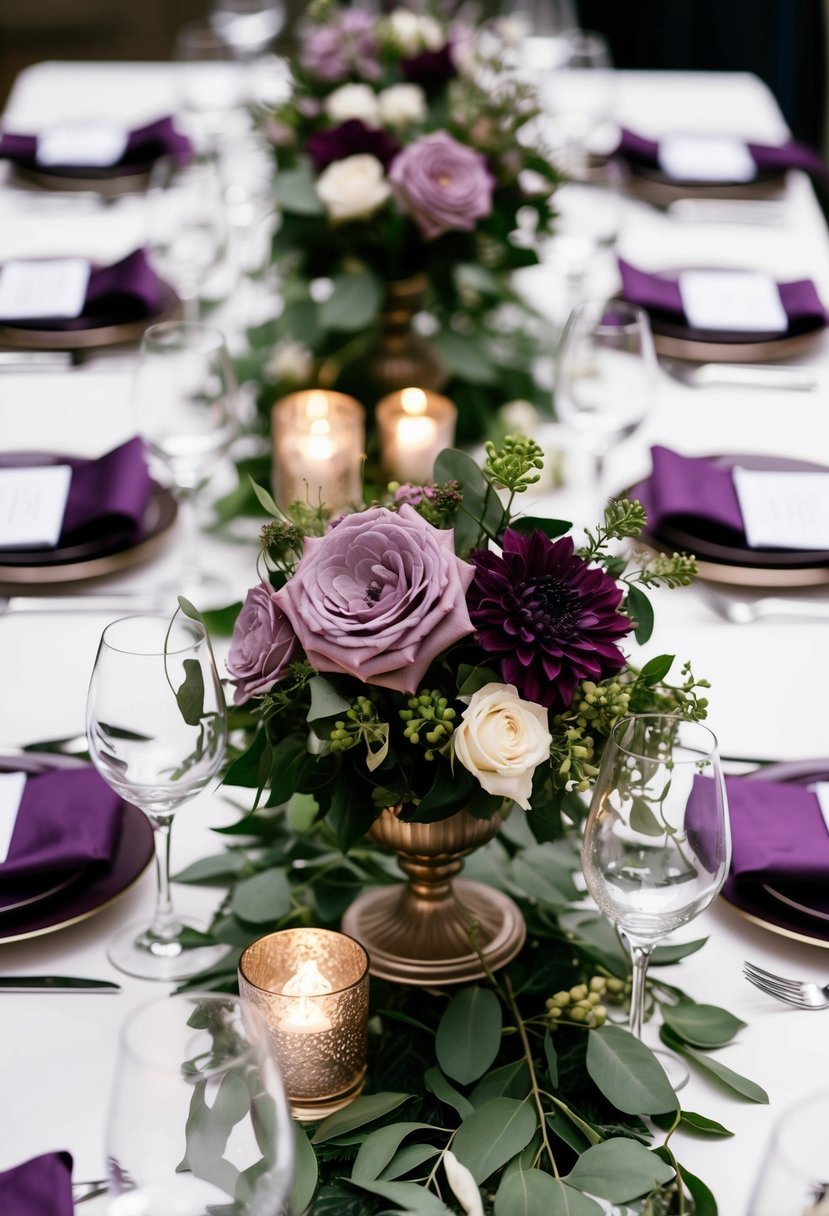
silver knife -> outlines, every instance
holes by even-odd
[[[0,990],[19,993],[34,992],[85,992],[116,993],[122,991],[118,984],[109,981],[78,977],[21,975],[23,976],[0,976]]]

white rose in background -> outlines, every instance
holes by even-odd
[[[331,163],[320,175],[316,183],[316,191],[332,221],[339,222],[369,218],[386,202],[390,195],[390,188],[386,180],[382,164],[377,158],[369,154],[362,153]]]
[[[403,127],[422,122],[427,116],[427,106],[425,93],[419,85],[402,83],[385,88],[378,96],[380,120],[386,125],[392,127]]]
[[[472,695],[452,738],[455,757],[477,779],[484,790],[494,795],[512,799],[526,810],[530,809],[530,796],[535,768],[549,757],[552,740],[548,727],[547,711],[542,705],[519,698],[515,686],[492,682],[486,685]]]
[[[423,14],[416,14],[404,9],[395,9],[385,20],[386,34],[405,56],[413,56],[424,50],[440,50],[445,42],[445,35],[439,23],[433,17]]]
[[[345,84],[332,92],[325,101],[325,110],[330,119],[337,124],[357,118],[370,126],[378,125],[379,117],[379,109],[377,95],[368,84]]]
[[[286,338],[277,343],[265,366],[265,375],[273,382],[284,381],[301,384],[310,380],[313,369],[313,356],[310,350],[300,342]]]

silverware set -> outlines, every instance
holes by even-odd
[[[818,386],[817,377],[811,369],[774,364],[712,363],[698,364],[664,357],[659,360],[662,369],[674,379],[690,387],[701,388],[712,386],[720,386],[783,391],[814,391]]]
[[[822,986],[814,982],[794,980],[774,974],[746,961],[743,965],[743,976],[762,992],[797,1008],[813,1010],[829,1008],[829,985]]]

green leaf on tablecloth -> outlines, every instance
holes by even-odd
[[[259,503],[267,513],[276,518],[282,518],[282,514],[273,497],[267,489],[250,478],[250,483],[253,491]]]
[[[172,877],[173,881],[184,883],[213,883],[239,876],[247,869],[249,864],[242,853],[228,851],[221,854],[201,858]]]
[[[383,1092],[374,1094],[358,1096],[348,1107],[336,1112],[324,1120],[317,1128],[312,1138],[312,1144],[320,1144],[372,1122],[395,1109],[408,1099],[411,1095],[397,1092]]]
[[[350,332],[366,329],[379,313],[384,295],[383,287],[378,278],[366,268],[337,275],[332,279],[332,294],[319,308],[320,322],[325,328]]]
[[[352,1181],[367,1182],[376,1180],[392,1159],[405,1138],[416,1131],[439,1130],[429,1124],[417,1122],[402,1122],[388,1125],[369,1134],[362,1143],[355,1159],[351,1175]]]
[[[663,945],[655,947],[650,958],[650,966],[671,965],[699,951],[706,944],[708,937],[683,943]]]
[[[315,189],[313,172],[310,162],[302,159],[296,167],[280,170],[275,179],[274,188],[275,199],[283,210],[303,216],[320,216],[324,214],[324,206]]]
[[[510,521],[510,530],[525,534],[529,534],[539,529],[547,538],[553,540],[569,532],[572,527],[572,522],[535,516],[525,516],[521,515]]]
[[[204,679],[201,665],[197,659],[188,658],[183,660],[183,666],[185,673],[185,678],[175,694],[180,713],[186,724],[192,726],[199,726],[204,713]]]
[[[724,1065],[712,1057],[690,1046],[673,1032],[668,1025],[663,1024],[660,1028],[660,1037],[667,1046],[697,1063],[701,1068],[714,1076],[730,1089],[752,1102],[764,1104],[769,1102],[768,1094],[761,1086]]]
[[[477,986],[464,989],[451,1000],[439,1023],[435,1044],[438,1062],[444,1073],[463,1084],[471,1083],[483,1075],[497,1056],[501,1040],[502,1018],[501,1003],[492,991]]]
[[[654,658],[645,664],[639,675],[639,681],[647,686],[652,686],[664,678],[672,666],[675,656],[671,655],[661,655]]]
[[[429,1144],[413,1144],[405,1146],[396,1153],[389,1164],[382,1172],[380,1176],[380,1181],[392,1181],[400,1178],[438,1155],[440,1150]]]
[[[635,1115],[659,1113],[676,1109],[678,1102],[661,1066],[650,1050],[627,1030],[607,1023],[589,1032],[586,1059],[586,1065],[589,1075],[604,1095],[618,1110]]]
[[[497,1098],[480,1107],[463,1122],[452,1143],[452,1149],[459,1161],[468,1168],[479,1185],[525,1147],[535,1132],[537,1125],[536,1111],[529,1101],[506,1098]]]
[[[496,1193],[494,1208],[495,1216],[601,1216],[602,1209],[593,1201],[579,1191],[536,1168],[516,1172],[503,1178]]]
[[[585,1150],[565,1179],[571,1186],[617,1204],[627,1202],[671,1181],[675,1175],[674,1169],[637,1142],[623,1137],[614,1137]]]
[[[695,1112],[683,1110],[680,1113],[680,1120],[679,1127],[686,1132],[693,1132],[706,1137],[730,1137],[735,1134],[718,1122]],[[657,1115],[652,1117],[652,1121],[663,1130],[669,1130],[673,1125],[674,1115]]]
[[[362,1182],[352,1178],[351,1183],[370,1193],[387,1200],[406,1212],[416,1214],[416,1216],[452,1216],[451,1212],[437,1195],[414,1183],[408,1182]]]
[[[455,1089],[439,1069],[433,1066],[425,1073],[424,1079],[427,1089],[431,1092],[443,1103],[453,1108],[462,1120],[472,1113],[474,1106],[465,1096]]]
[[[630,584],[627,589],[627,597],[626,606],[628,613],[635,622],[634,636],[639,645],[644,645],[651,637],[654,625],[654,611],[649,598],[638,586]]]
[[[273,923],[287,915],[291,907],[291,894],[288,881],[283,871],[276,869],[263,871],[237,883],[232,894],[232,908],[235,914],[243,920],[258,924]]]
[[[499,1097],[506,1097],[522,1099],[531,1092],[529,1069],[523,1058],[495,1069],[484,1075],[470,1094],[470,1101],[476,1109]]]
[[[739,1030],[745,1028],[746,1023],[723,1009],[716,1006],[683,1002],[677,1005],[661,1005],[662,1019],[679,1037],[692,1046],[708,1049],[724,1046],[731,1041]]]

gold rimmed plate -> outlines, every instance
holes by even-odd
[[[138,808],[125,803],[121,834],[111,861],[82,868],[65,886],[42,898],[8,912],[0,918],[0,944],[21,941],[57,931],[84,920],[101,911],[129,889],[138,879],[150,863],[154,855],[153,831],[147,818]],[[17,757],[3,757],[0,761],[0,771],[24,771],[35,774],[55,768],[77,767],[84,762],[47,754],[25,753]]]
[[[28,350],[86,351],[135,343],[139,342],[144,332],[152,324],[179,319],[182,310],[181,301],[172,286],[160,279],[160,306],[150,315],[136,317],[119,323],[96,325],[85,328],[66,330],[18,326],[0,323],[0,348]]]
[[[696,180],[683,181],[668,177],[657,168],[643,165],[624,158],[625,167],[628,173],[624,183],[626,192],[658,206],[666,206],[681,199],[756,200],[767,200],[779,197],[785,188],[785,174],[770,170],[760,171],[749,182],[704,182]]]
[[[48,171],[33,167],[18,165],[12,166],[11,179],[13,184],[32,189],[65,192],[96,193],[106,199],[113,199],[125,194],[146,192],[149,184],[152,165],[145,163],[109,171],[102,169],[96,172],[89,169],[81,171]]]

